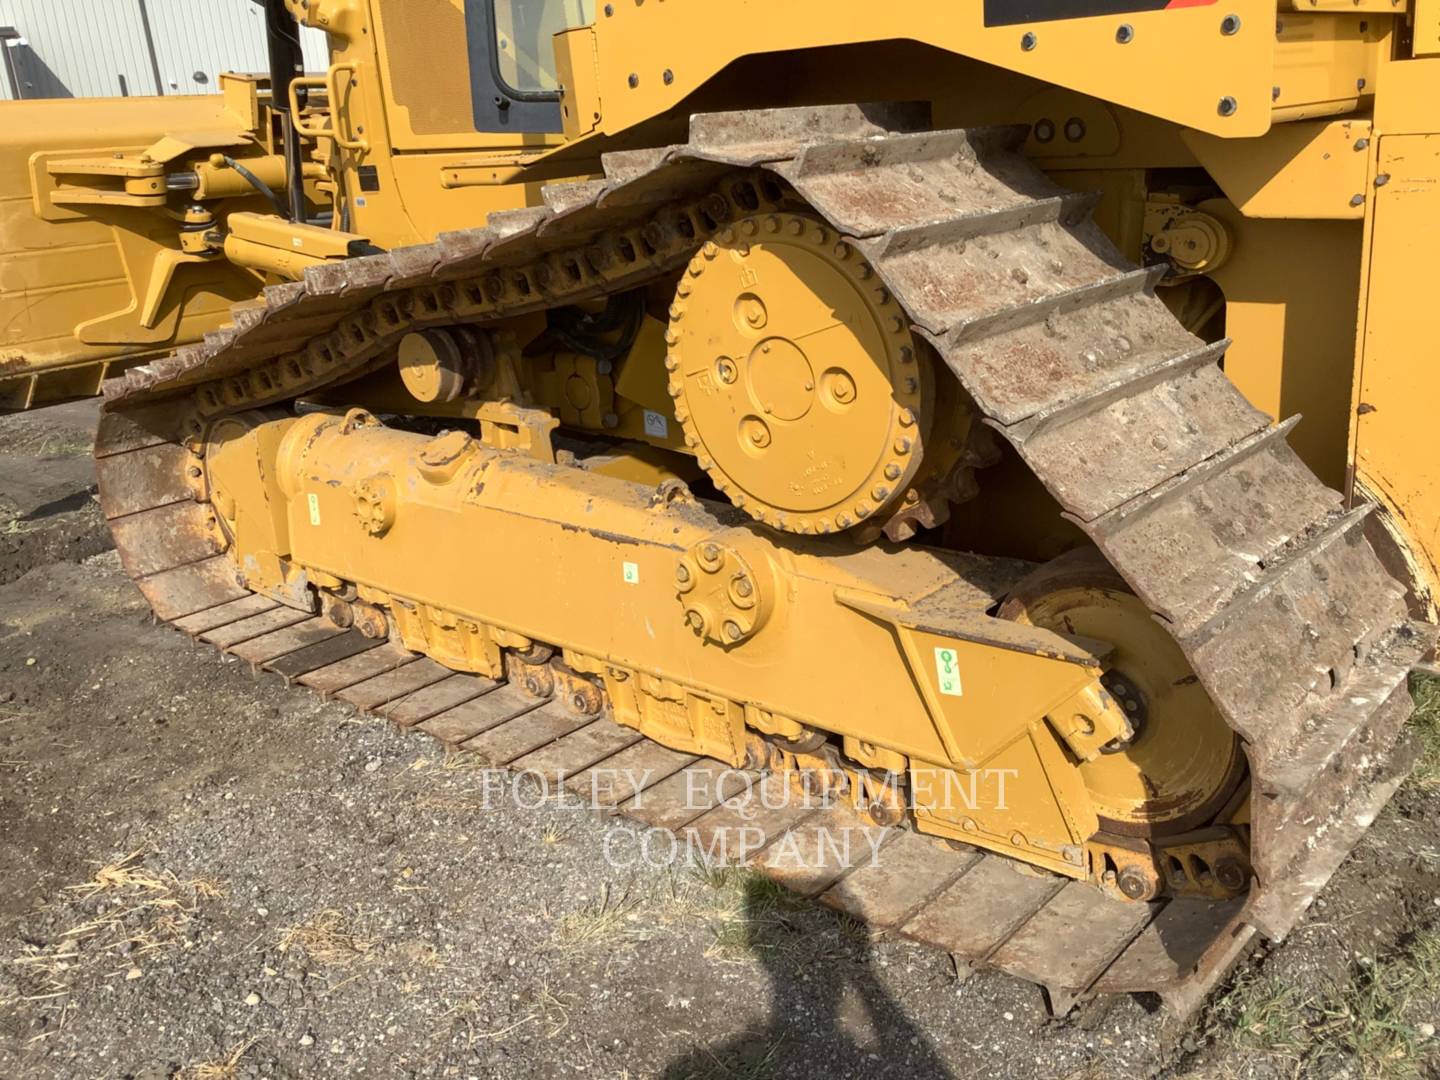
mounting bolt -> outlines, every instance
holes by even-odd
[[[1134,866],[1126,868],[1120,875],[1117,884],[1120,892],[1130,900],[1135,901],[1147,898],[1152,892],[1152,884],[1145,874]]]
[[[1221,116],[1229,117],[1235,114],[1238,108],[1238,104],[1235,98],[1231,96],[1226,96],[1221,98],[1218,104],[1218,111]]]
[[[1034,32],[1026,32],[1022,35],[1021,42],[1021,47],[1023,51],[1033,51],[1036,47],[1038,40]]]
[[[633,89],[638,88],[640,81],[639,77],[637,73],[631,73],[628,77],[627,81],[630,88]]]
[[[1223,858],[1215,862],[1213,869],[1216,881],[1219,885],[1228,890],[1237,892],[1243,888],[1248,876],[1243,866],[1234,858]]]
[[[667,68],[662,72],[662,81],[666,86],[673,84],[674,80],[674,74],[672,70]]]
[[[1366,200],[1364,194],[1357,194],[1351,197],[1350,204],[1353,207],[1357,207],[1363,205]]]
[[[1134,38],[1134,30],[1131,24],[1125,23],[1118,27],[1115,35],[1117,43],[1124,45],[1130,43]]]
[[[1381,173],[1374,178],[1374,186],[1381,187],[1385,185],[1390,181],[1390,174]]]
[[[1237,33],[1241,26],[1241,20],[1239,16],[1235,14],[1228,14],[1222,19],[1220,28],[1223,35],[1228,36],[1232,36]]]

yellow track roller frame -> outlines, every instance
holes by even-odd
[[[857,550],[847,540],[768,534],[729,508],[513,451],[495,450],[458,432],[433,437],[387,428],[364,410],[279,418],[256,412],[224,420],[210,432],[205,479],[224,539],[248,587],[273,591],[304,582],[320,588],[331,616],[358,624],[383,612],[404,644],[458,670],[508,678],[542,696],[556,692],[579,712],[598,712],[607,701],[616,719],[669,746],[749,766],[830,740],[861,801],[904,793],[918,826],[1144,899],[1162,890],[1158,869],[1137,876],[1108,836],[1117,801],[1141,802],[1170,781],[1146,776],[1132,749],[1143,732],[1105,683],[1112,645],[1073,629],[989,614],[1029,571],[1029,564],[917,547]],[[1202,804],[1234,788],[1233,776],[1208,777]]]

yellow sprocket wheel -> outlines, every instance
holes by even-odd
[[[747,217],[725,230],[694,258],[679,282],[668,329],[668,385],[687,443],[717,487],[755,519],[795,533],[832,533],[887,516],[919,497],[913,488],[929,427],[933,380],[911,334],[905,314],[855,247],[811,215],[779,213]]]

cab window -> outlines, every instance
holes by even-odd
[[[562,128],[559,89],[553,35],[569,28],[588,24],[593,19],[594,0],[464,0],[469,54],[475,129],[482,132],[559,132]]]
[[[572,27],[588,24],[593,18],[593,0],[492,0],[494,7],[494,53],[499,81],[508,89],[524,94],[553,94],[558,92],[553,40],[555,34]]]

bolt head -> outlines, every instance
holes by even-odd
[[[1133,867],[1128,867],[1120,874],[1117,884],[1121,893],[1129,899],[1138,901],[1148,895],[1151,890],[1150,882],[1142,872]]]
[[[1243,866],[1237,860],[1227,858],[1218,860],[1213,867],[1217,883],[1228,890],[1238,891],[1244,887],[1247,875]]]

